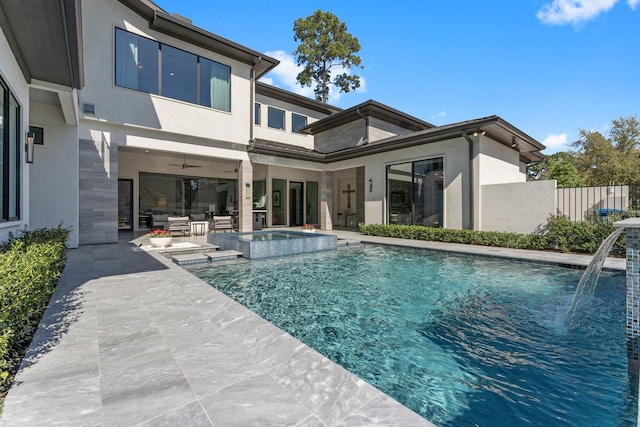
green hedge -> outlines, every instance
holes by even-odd
[[[64,267],[67,250],[67,241],[70,231],[60,226],[54,229],[24,230],[17,236],[11,235],[7,242],[0,244],[0,402],[7,391],[13,376],[35,332]]]
[[[362,234],[376,236],[455,243],[522,249],[541,250],[556,250],[564,252],[594,253],[605,238],[615,230],[613,223],[617,218],[607,218],[603,223],[591,222],[573,222],[563,217],[550,217],[544,229],[540,233],[524,234],[507,232],[460,230],[437,228],[415,225],[400,225],[394,224],[386,225],[361,223],[359,227]],[[625,238],[623,233],[611,252],[617,255],[625,255]]]

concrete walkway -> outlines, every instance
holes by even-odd
[[[0,426],[62,425],[69,426],[161,426],[166,425],[213,426],[423,426],[432,424],[230,299],[157,253],[141,251],[124,241],[118,244],[85,246],[70,251],[64,273],[6,401]],[[589,262],[590,256],[524,251],[369,237],[346,231],[335,231],[339,236],[374,243],[383,243],[581,266]],[[624,260],[609,259],[606,267],[624,270]]]

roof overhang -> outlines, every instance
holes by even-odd
[[[373,100],[369,100],[360,104],[308,125],[299,130],[312,134],[315,134],[340,126],[365,117],[372,117],[401,127],[413,132],[429,129],[434,127],[434,125]]]
[[[265,74],[279,64],[278,60],[243,46],[193,25],[183,18],[171,15],[150,1],[146,0],[118,0],[123,4],[149,21],[149,28],[155,30],[197,46],[255,67],[255,77],[258,78]]]
[[[322,102],[311,99],[304,96],[293,93],[277,87],[266,84],[262,82],[256,82],[256,93],[275,99],[283,101],[325,114],[330,115],[342,111],[341,109]]]
[[[437,127],[405,135],[397,136],[367,144],[325,154],[313,150],[309,150],[284,144],[280,144],[259,140],[252,146],[252,153],[270,155],[301,160],[313,161],[325,164],[422,145],[482,134],[503,145],[518,152],[520,162],[528,164],[543,161],[546,157],[539,152],[546,147],[496,115],[488,117]]]
[[[84,85],[82,50],[82,32],[80,0],[64,0],[39,2],[8,0],[0,0],[0,26],[28,84],[34,79],[80,90]]]

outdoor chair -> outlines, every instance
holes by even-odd
[[[213,230],[214,233],[220,231],[226,231],[228,230],[233,231],[233,216],[213,216],[210,221],[210,230]]]
[[[186,216],[182,217],[167,217],[168,226],[168,230],[171,234],[171,232],[176,232],[180,231],[184,234],[190,234],[191,228],[189,217]]]
[[[154,229],[166,229],[168,221],[167,223],[168,214],[152,214],[151,217],[152,218],[152,222],[151,227]]]

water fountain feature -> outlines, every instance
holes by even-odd
[[[602,243],[596,252],[581,278],[574,294],[571,305],[567,312],[566,322],[569,323],[574,316],[579,305],[584,300],[593,296],[596,285],[606,259],[608,255],[619,236],[624,230],[622,227],[610,234]]]

